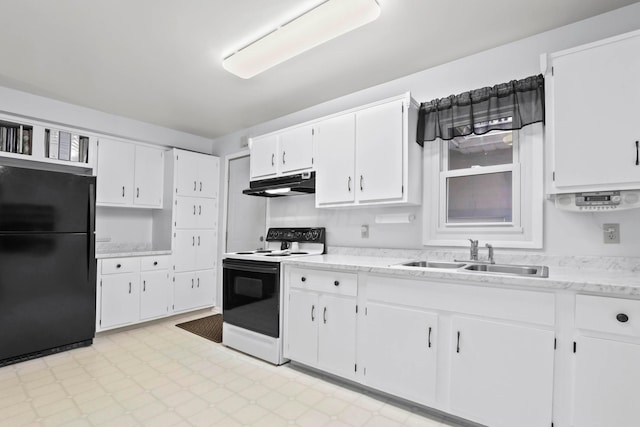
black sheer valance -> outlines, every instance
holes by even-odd
[[[519,129],[530,124],[544,121],[544,78],[542,74],[490,87],[486,87],[459,94],[422,103],[419,112],[416,142],[421,145],[427,141],[433,141],[437,139],[449,140],[462,135],[476,134],[480,135],[493,130],[508,130]]]

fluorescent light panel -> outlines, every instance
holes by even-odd
[[[380,7],[377,0],[328,0],[270,33],[232,54],[223,60],[223,67],[228,71],[244,79],[248,79],[272,67],[334,38],[353,30],[378,18],[380,14]]]

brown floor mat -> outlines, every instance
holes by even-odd
[[[190,332],[217,343],[222,343],[222,314],[216,314],[210,316],[178,324],[176,326]]]

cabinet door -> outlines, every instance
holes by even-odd
[[[175,159],[176,177],[176,195],[193,196],[197,196],[198,186],[198,154],[182,151],[178,151],[173,154],[177,157]]]
[[[611,340],[581,337],[577,341],[577,350],[575,356],[575,381],[574,390],[575,394],[573,427],[600,427],[604,426],[631,427],[637,426],[640,418],[640,406],[638,406],[638,397],[640,393],[640,367],[637,363],[640,359],[640,345]]]
[[[184,271],[192,271],[196,269],[197,261],[196,262],[197,250],[197,230],[174,230],[174,251],[173,256],[175,268],[175,271],[179,272]]]
[[[134,161],[135,145],[114,140],[100,139],[98,146],[97,192],[96,197],[96,203],[127,205],[131,205],[133,201]]]
[[[128,324],[139,320],[139,273],[130,273],[126,274],[105,275],[101,276],[101,308],[100,327],[105,328],[115,326]]]
[[[203,210],[198,206],[201,205],[201,199],[191,197],[177,196],[174,206],[175,210],[175,227],[182,229],[194,229],[199,228],[199,217],[198,212]]]
[[[452,348],[450,398],[451,408],[454,414],[494,427],[530,427],[549,426],[552,421],[552,404],[554,337],[554,332],[497,322],[455,316],[452,320]]]
[[[174,311],[181,311],[193,308],[198,305],[196,287],[196,275],[191,272],[186,273],[174,273],[174,303],[173,307]]]
[[[278,135],[271,135],[252,139],[250,145],[250,180],[267,178],[268,177],[276,174],[278,165]]]
[[[313,154],[313,126],[305,126],[285,131],[280,134],[280,152],[279,156],[280,168],[280,172],[284,173],[304,170],[312,168]]]
[[[343,377],[352,378],[356,376],[356,306],[355,299],[323,294],[320,298],[320,310],[318,314],[319,331],[318,336],[318,364],[320,368]]]
[[[207,198],[217,198],[219,186],[219,159],[213,156],[212,156],[202,154],[198,156],[197,164],[198,174],[197,178],[198,182],[197,191],[197,196]]]
[[[585,185],[609,185],[609,189],[614,189],[619,184],[640,182],[640,166],[636,165],[637,152],[636,141],[640,140],[640,130],[637,123],[640,112],[637,101],[640,97],[640,86],[637,81],[640,74],[640,58],[631,52],[640,52],[640,35],[558,57],[553,62],[553,119],[555,162],[555,186],[566,187]]]
[[[135,146],[135,185],[134,204],[143,206],[162,207],[163,185],[164,157],[164,152],[162,150],[140,146]]]
[[[382,201],[398,199],[402,199],[403,195],[403,101],[396,101],[364,109],[356,113],[356,184],[357,200],[365,202]]]
[[[200,270],[214,268],[217,263],[217,232],[214,230],[195,230],[196,239],[195,237],[196,245],[196,254],[195,269]]]
[[[197,207],[196,205],[197,228],[204,229],[217,229],[218,213],[218,203],[216,198],[204,199],[206,198],[197,198],[196,201]]]
[[[195,272],[195,303],[199,306],[212,306],[215,304],[216,284],[216,269],[210,269],[208,270],[203,270]]]
[[[419,310],[395,306],[382,303],[367,302],[366,329],[364,335],[364,350],[366,374],[365,379],[367,385],[388,393],[425,405],[434,404],[436,394],[436,343],[438,320],[437,315]]]
[[[316,166],[316,206],[350,203],[354,201],[354,195],[358,184],[354,176],[355,152],[355,114],[347,114],[323,121],[316,126],[316,132],[314,143]]]
[[[288,357],[293,360],[314,366],[318,363],[318,338],[317,323],[321,313],[318,304],[318,299],[316,293],[294,290],[290,290],[289,295],[289,310],[287,322],[287,341]]]
[[[158,271],[148,272],[141,273],[140,279],[141,281],[140,304],[140,319],[144,320],[166,315],[168,311],[169,293],[170,289],[169,274],[167,270],[162,270]]]

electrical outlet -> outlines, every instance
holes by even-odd
[[[366,224],[361,226],[361,238],[369,238],[369,225]]]
[[[619,224],[615,223],[610,223],[608,224],[603,224],[603,236],[605,244],[620,244],[620,233]]]

